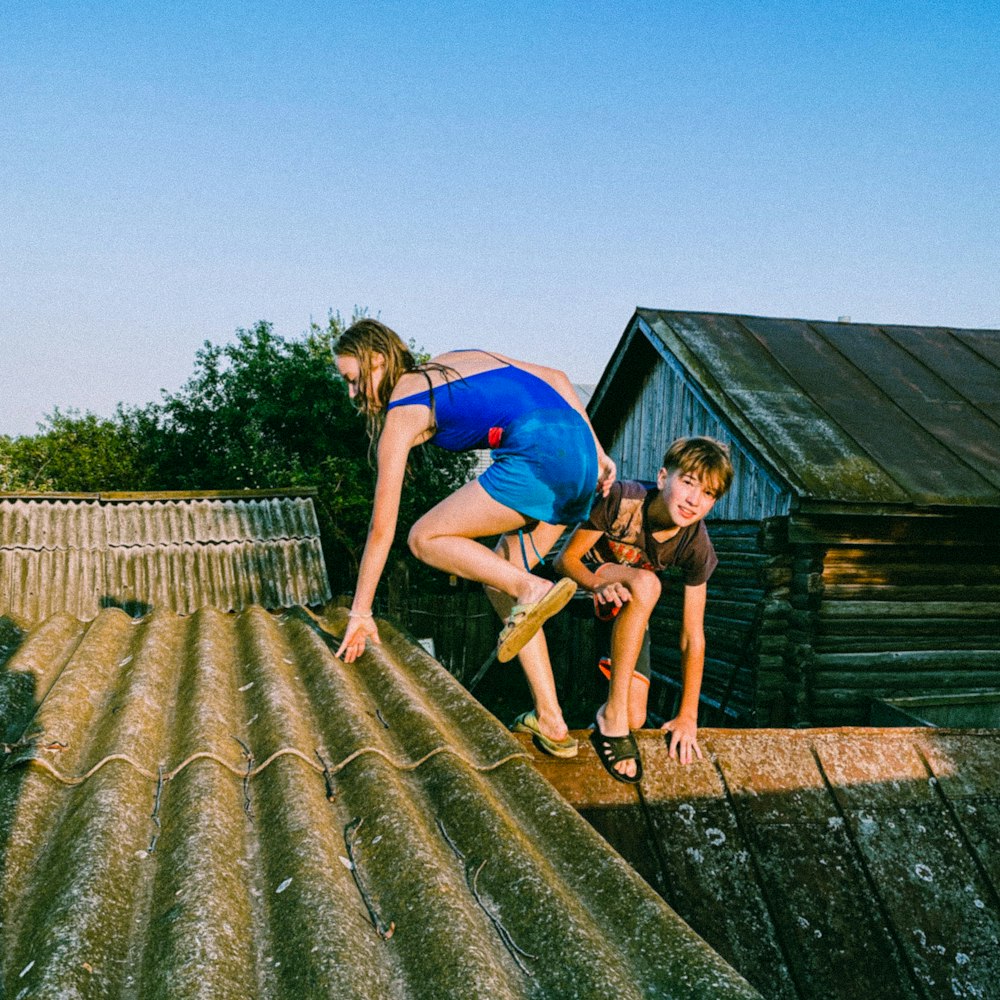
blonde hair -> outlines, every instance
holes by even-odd
[[[375,319],[363,318],[351,325],[337,340],[333,349],[335,355],[352,357],[358,362],[360,374],[357,399],[358,408],[365,414],[368,433],[371,440],[376,440],[384,423],[386,410],[391,395],[400,377],[416,368],[417,362],[411,350],[393,330]],[[370,396],[372,357],[379,353],[384,359],[384,374],[374,394]]]
[[[734,471],[728,446],[710,437],[681,437],[672,443],[663,458],[663,467],[669,472],[676,470],[697,476],[700,481],[714,492],[716,499],[721,498],[730,487],[734,476]]]

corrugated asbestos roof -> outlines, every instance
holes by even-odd
[[[800,497],[823,501],[896,504],[1000,506],[1000,330],[968,330],[876,325],[638,309],[594,396],[599,407],[608,388],[609,377],[632,332],[638,329],[695,384],[710,405]]]
[[[140,619],[106,608],[89,624],[63,613],[36,625],[0,620],[0,708],[7,763],[0,773],[0,994],[12,1000],[88,997],[155,998],[392,998],[599,998],[746,998],[759,996],[688,928],[536,772],[520,744],[441,667],[414,644],[380,621],[383,645],[349,668],[332,656],[345,612],[331,609],[320,619],[299,608],[278,614],[253,606],[236,615],[205,608],[186,618],[161,608]]]
[[[836,730],[703,730],[699,736],[705,758],[685,767],[669,760],[662,733],[639,734],[646,772],[639,790],[609,780],[588,745],[575,760],[558,762],[533,752],[537,767],[663,895],[673,908],[770,1000],[1000,998],[1000,732],[915,729],[844,729]]]
[[[331,597],[311,496],[255,493],[235,496],[193,494],[60,496],[0,496],[0,610],[34,621],[64,611],[79,618],[92,619],[102,607],[116,606],[139,612],[161,605],[186,614],[206,605],[233,611],[256,603],[270,608],[323,604]]]

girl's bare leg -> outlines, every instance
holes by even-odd
[[[503,537],[494,551],[474,539],[513,532],[529,524],[524,516],[493,499],[475,480],[443,500],[414,524],[409,537],[410,550],[422,561],[436,568],[485,584],[487,594],[501,618],[506,618],[514,604],[529,604],[540,600],[552,586],[550,582],[529,572],[538,560],[534,550],[543,557],[564,530],[562,526],[539,524],[533,530],[534,549],[527,542],[528,568],[524,564],[518,542]],[[540,630],[522,649],[518,655],[532,694],[540,728],[546,736],[558,740],[566,737],[567,729],[558,701],[545,638]]]
[[[541,629],[521,650],[518,656],[531,692],[540,729],[547,736],[556,740],[564,739],[568,731],[558,700],[544,633]],[[544,557],[563,531],[563,527],[539,523],[531,533],[531,543],[526,538],[525,545],[529,569],[538,563],[538,556]],[[524,560],[518,540],[513,536],[505,536],[499,540],[496,552],[516,566],[524,567]],[[515,602],[507,595],[487,586],[486,593],[501,619],[506,618]]]
[[[530,573],[519,560],[514,563],[475,539],[494,536],[524,527],[528,522],[524,516],[493,499],[477,482],[473,480],[432,508],[413,525],[408,539],[411,550],[420,560],[436,568],[485,584],[513,598],[515,603],[533,603],[541,599],[551,587],[551,583]]]

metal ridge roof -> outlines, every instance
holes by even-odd
[[[7,762],[0,774],[0,992],[9,998],[106,996],[146,998],[508,998],[747,998],[759,996],[674,914],[538,774],[518,742],[432,658],[382,621],[382,645],[349,667],[332,656],[346,612],[332,609],[319,618],[299,608],[279,614],[252,607],[236,615],[206,608],[187,618],[160,609],[138,620],[109,608],[88,624],[63,613],[35,626],[0,619],[0,709]]]
[[[639,308],[626,333],[638,327],[697,385],[710,406],[801,499],[871,504],[1000,506],[1000,331],[835,322]],[[609,366],[594,397],[599,400],[606,394]]]
[[[854,1000],[865,995],[890,1000],[919,997],[996,997],[1000,978],[1000,784],[1000,731],[847,728],[819,730],[701,730],[699,738],[705,758],[683,767],[669,760],[662,733],[639,733],[646,774],[639,789],[609,781],[589,745],[576,760],[556,762],[531,751],[537,767],[660,892],[684,919],[770,1000]]]

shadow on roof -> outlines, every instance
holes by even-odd
[[[670,759],[661,733],[640,734],[646,776],[638,790],[609,780],[588,745],[575,761],[558,763],[534,753],[536,765],[682,917],[765,996],[779,1000],[942,997],[996,997],[1000,974],[1000,859],[995,848],[1000,839],[1000,733],[968,731],[835,729],[827,730],[701,731],[704,759],[684,768]]]

